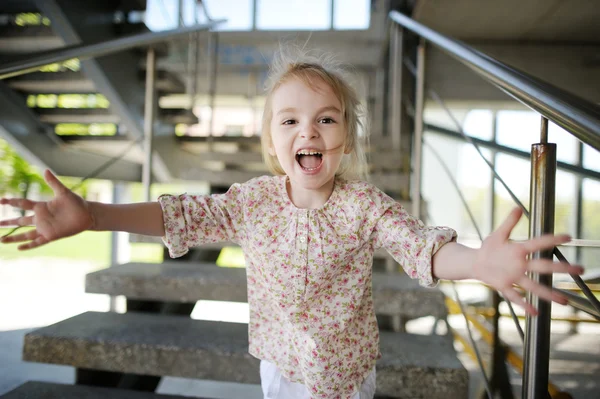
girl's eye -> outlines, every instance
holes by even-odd
[[[296,123],[296,121],[292,119],[287,119],[289,120],[286,120],[281,124],[286,125],[291,125]]]
[[[329,124],[334,123],[336,122],[331,118],[327,117],[326,117],[321,119],[320,118],[319,123]]]

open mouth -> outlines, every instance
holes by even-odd
[[[321,166],[322,162],[322,158],[323,156],[321,152],[313,150],[301,150],[296,153],[296,159],[299,164],[304,170],[309,171],[313,171],[317,169]]]

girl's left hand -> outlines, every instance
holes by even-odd
[[[571,238],[567,235],[545,235],[518,243],[509,241],[510,234],[522,216],[521,208],[515,208],[499,228],[484,240],[482,247],[478,250],[473,268],[474,277],[493,287],[503,294],[505,298],[523,307],[528,314],[537,315],[537,310],[521,296],[514,286],[515,284],[526,290],[546,300],[556,302],[564,305],[568,302],[564,296],[548,287],[535,282],[527,276],[525,272],[535,272],[544,274],[559,273],[582,274],[584,269],[580,266],[573,266],[566,263],[557,262],[547,259],[527,260],[528,254],[542,250],[550,250],[559,245],[569,242]]]

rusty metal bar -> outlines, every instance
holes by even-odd
[[[555,198],[556,164],[556,144],[547,143],[548,120],[542,116],[541,133],[541,143],[532,145],[531,156],[530,227],[530,238],[538,237],[542,235],[554,232]],[[524,355],[524,367],[522,393],[522,398],[535,399],[546,399],[548,394],[549,355],[550,347],[551,303],[540,299],[537,295],[528,292],[526,300],[539,310],[537,316],[527,315],[526,320]],[[529,272],[528,275],[533,281],[552,288],[552,275]],[[552,259],[552,250],[545,250],[531,254],[531,259]]]

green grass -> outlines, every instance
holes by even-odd
[[[100,264],[108,264],[110,261],[110,232],[85,232],[78,235],[47,244],[41,247],[26,251],[19,251],[16,244],[0,244],[0,258],[5,259],[12,259],[28,257],[41,257],[64,258],[90,261]],[[0,235],[4,235],[12,229],[0,229]],[[17,234],[27,231],[26,229],[21,229]]]
[[[0,259],[15,259],[29,257],[46,257],[87,261],[108,266],[110,262],[111,248],[111,232],[85,232],[75,236],[53,242],[32,250],[24,251],[19,251],[16,244],[0,244]],[[162,245],[158,244],[131,243],[131,261],[160,263],[163,259]],[[0,229],[0,235],[4,235],[12,229]],[[27,231],[26,229],[21,229],[19,233]]]

